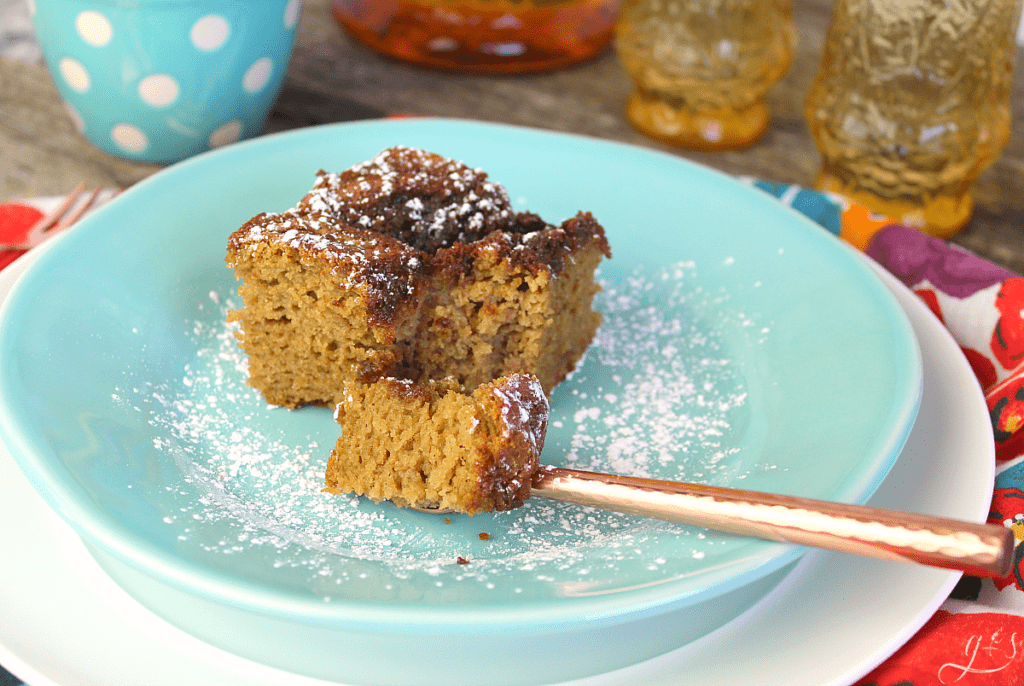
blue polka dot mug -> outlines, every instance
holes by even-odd
[[[28,0],[34,28],[49,69],[77,127],[98,147],[113,155],[147,162],[168,163],[259,134],[283,83],[293,46],[302,0]]]

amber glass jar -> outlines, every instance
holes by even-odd
[[[615,50],[635,85],[626,105],[628,119],[642,133],[683,148],[712,151],[746,148],[761,139],[770,124],[765,97],[768,91],[786,72],[793,57],[795,36],[792,24],[792,0],[628,0],[624,4],[616,31]]]
[[[521,73],[548,70],[576,63],[593,57],[609,45],[618,11],[619,0],[332,0],[335,18],[357,40],[382,53],[412,63],[440,69],[481,73]]]

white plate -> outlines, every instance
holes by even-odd
[[[272,669],[213,648],[164,622],[135,602],[100,570],[75,534],[44,503],[20,473],[8,452],[0,445],[0,549],[5,551],[0,577],[0,663],[33,686],[73,686],[135,684],[178,686],[198,680],[206,686],[310,686],[324,682]],[[764,666],[770,664],[774,681],[788,685],[845,686],[868,672],[909,639],[943,602],[960,575],[946,571],[817,551],[808,554],[793,573],[761,603],[725,627],[685,647],[633,667],[576,682],[577,686],[601,686],[614,684],[747,686],[764,681]],[[986,520],[994,475],[994,448],[986,406],[975,379],[955,343],[921,301],[885,274],[881,275],[909,315],[921,345],[925,365],[924,396],[917,422],[898,463],[869,504],[976,521]],[[0,273],[0,300],[5,297],[17,275],[28,265],[31,255]],[[822,459],[828,459],[828,445],[822,445]]]

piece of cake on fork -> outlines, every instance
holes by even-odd
[[[389,377],[367,385],[354,380],[346,383],[335,415],[342,431],[326,467],[326,485],[328,491],[357,493],[375,501],[390,500],[400,505],[474,513],[507,510],[520,506],[529,497],[532,479],[539,467],[539,457],[543,447],[549,407],[542,387],[533,375],[513,374],[480,385],[470,392],[452,378],[417,383]]]

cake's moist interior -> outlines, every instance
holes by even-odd
[[[592,274],[602,257],[611,256],[602,227],[586,212],[553,227],[533,214],[512,212],[506,191],[480,171],[420,149],[393,148],[340,174],[320,173],[312,190],[289,212],[260,214],[231,236],[228,260],[243,283],[239,289],[245,306],[230,316],[242,322],[240,341],[249,356],[251,382],[270,403],[291,407],[312,403],[333,405],[342,380],[355,377],[367,383],[385,375],[417,381],[450,376],[470,388],[510,372],[534,372],[548,394],[573,368],[601,322],[590,306],[597,287]]]
[[[517,508],[529,497],[531,476],[537,471],[549,410],[544,392],[533,376],[511,375],[480,386],[471,393],[451,377],[418,384],[388,377],[373,384],[347,383],[336,413],[342,432],[328,463],[326,479],[327,489],[358,493],[376,501],[385,500],[471,513]]]

